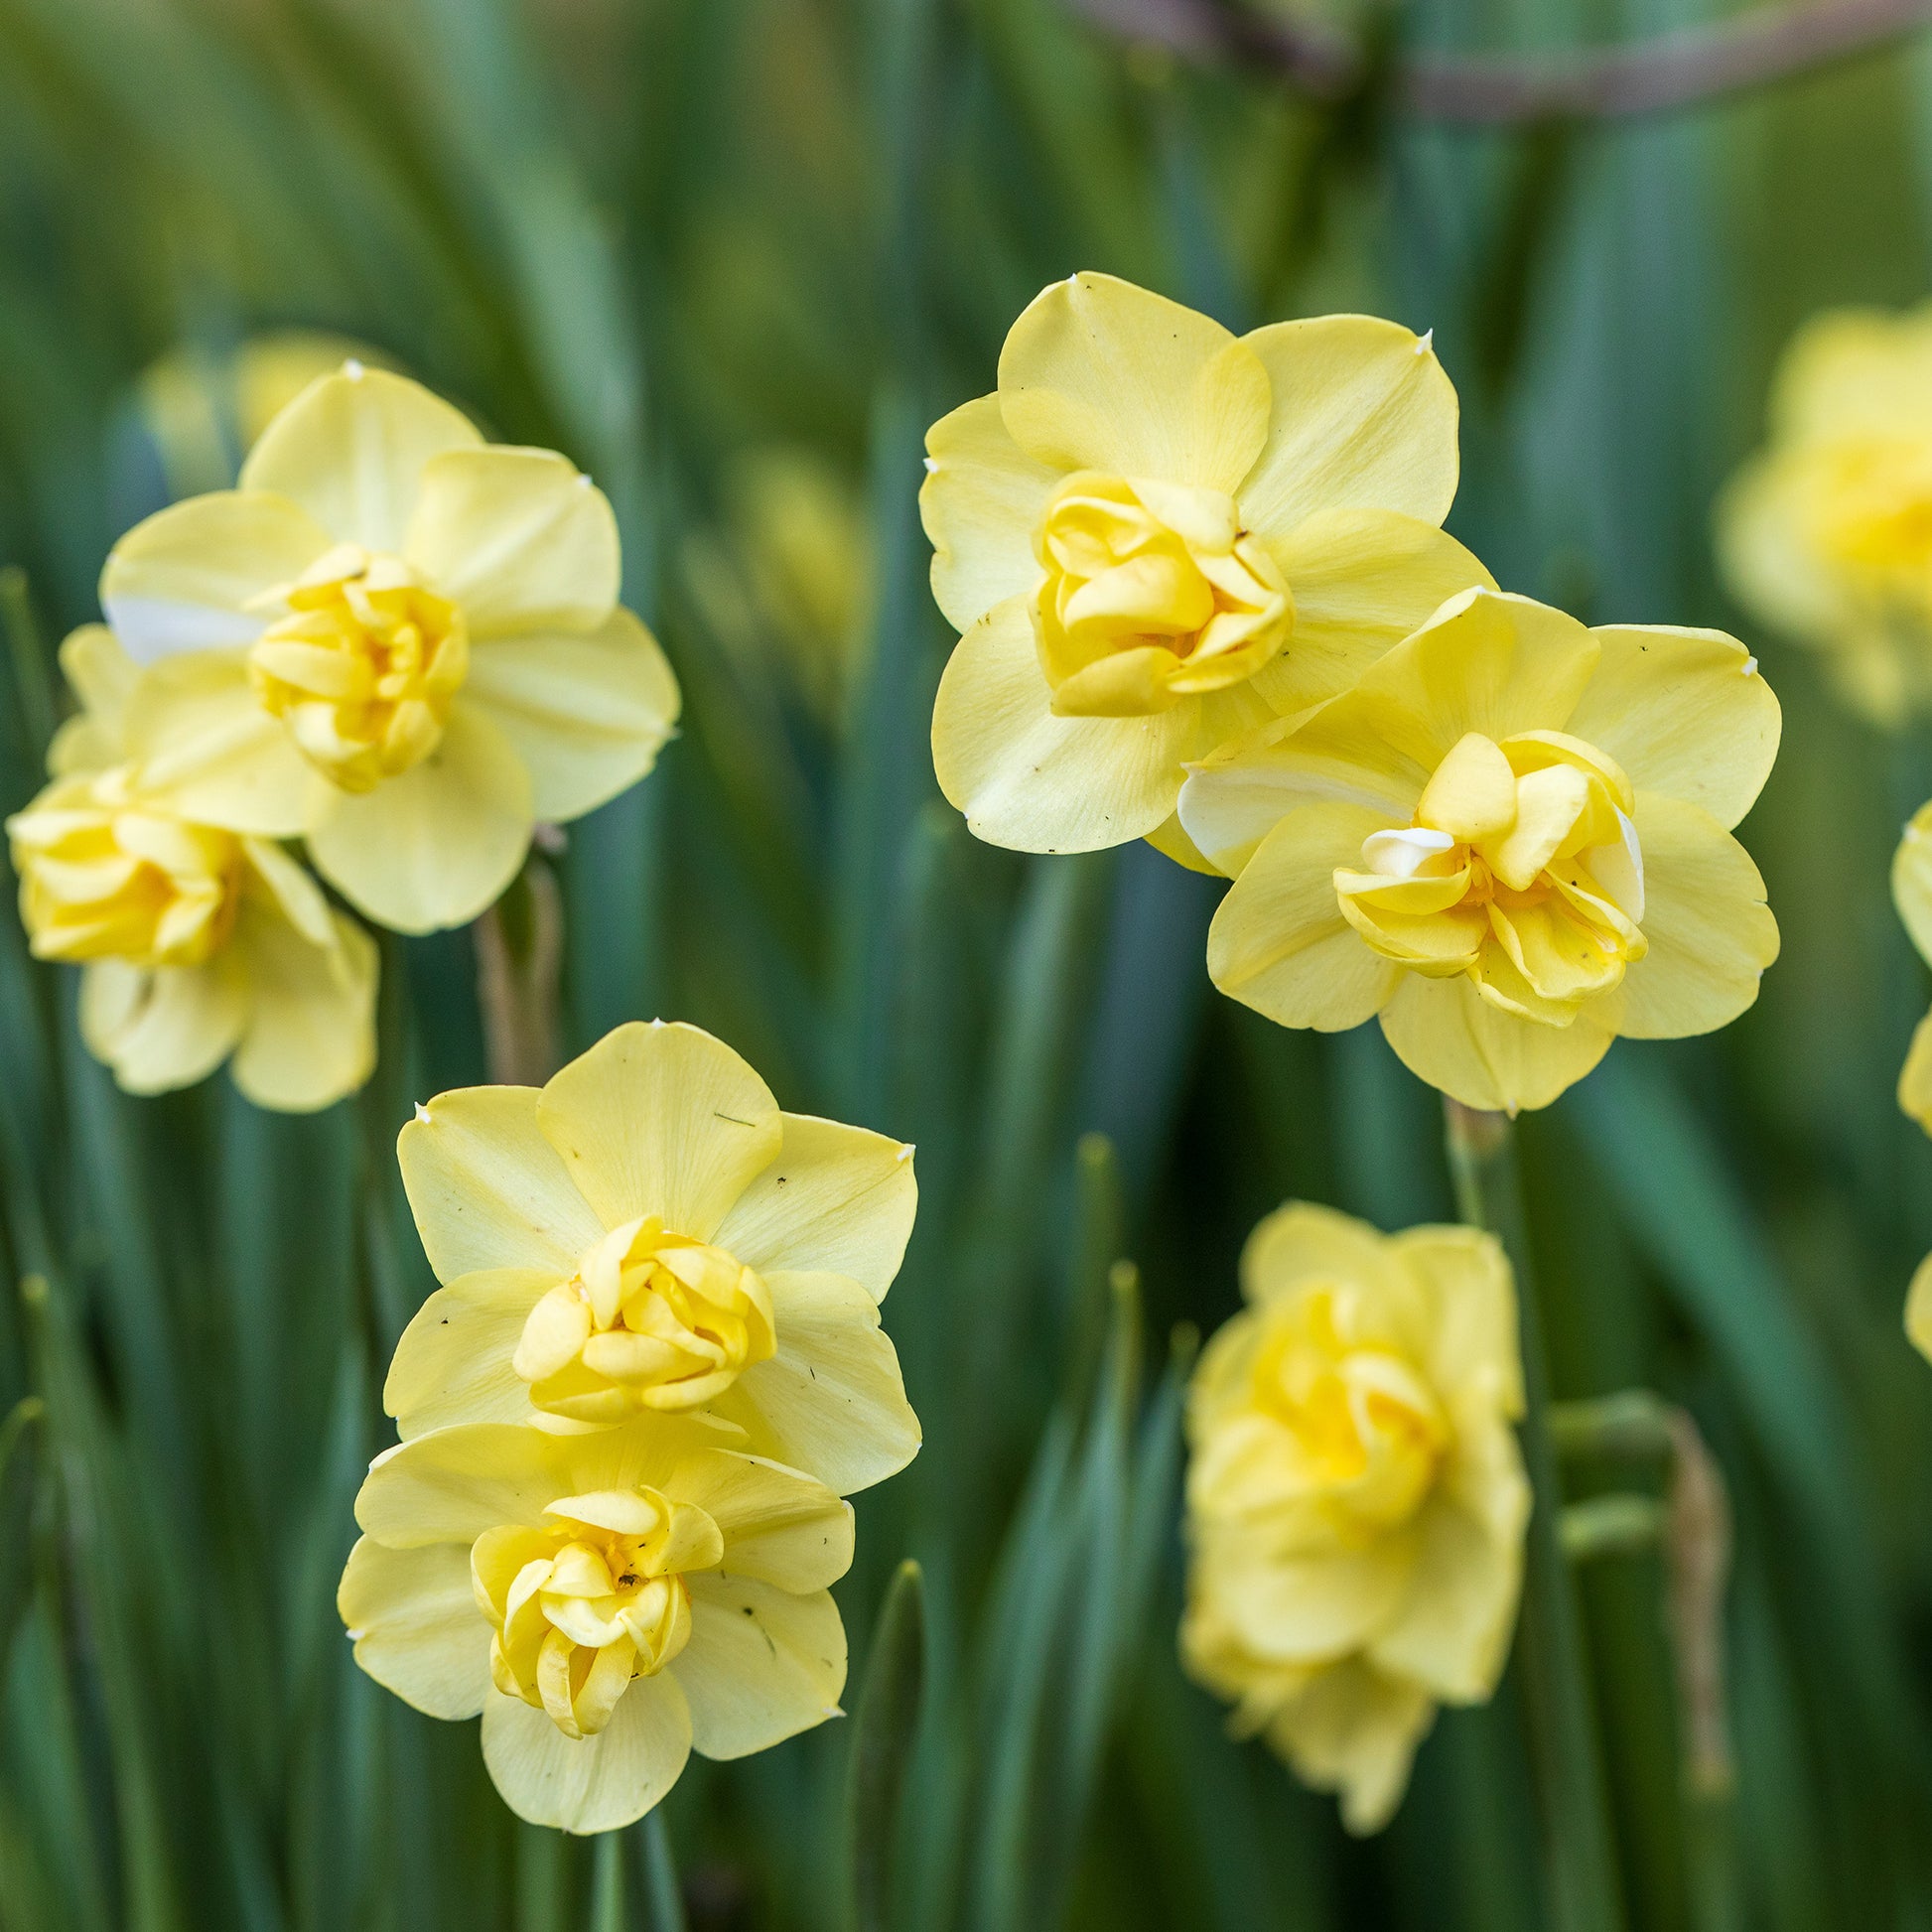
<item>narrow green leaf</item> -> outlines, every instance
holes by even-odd
[[[924,1579],[919,1565],[908,1558],[895,1572],[873,1632],[865,1677],[856,1708],[846,1781],[846,1844],[850,1925],[854,1932],[888,1932],[895,1919],[897,1857],[901,1802],[922,1707],[925,1661]]]

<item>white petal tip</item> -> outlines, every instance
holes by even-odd
[[[359,359],[351,357],[345,359],[343,368],[344,376],[352,381],[360,380],[365,374],[365,366]]]
[[[1752,676],[1757,673],[1758,661],[1754,654],[1746,657],[1743,667],[1743,675]]]
[[[928,455],[923,458],[923,466],[928,475],[936,475],[940,467],[938,460]]]
[[[414,1119],[418,1124],[427,1125],[433,1124],[431,1114],[427,1106],[422,1103],[415,1103],[414,1110]]]
[[[1416,353],[1420,356],[1433,352],[1433,327],[1418,339],[1416,346]]]
[[[587,473],[580,473],[576,480],[576,483],[579,488],[588,489],[593,486],[593,480]]]

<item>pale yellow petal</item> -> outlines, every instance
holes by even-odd
[[[1483,1001],[1466,975],[1437,980],[1408,972],[1379,1017],[1385,1035],[1398,1055],[1415,1075],[1473,1109],[1511,1112],[1544,1107],[1597,1065],[1614,1035],[1586,1009],[1568,1028],[1551,1026],[1506,1013]]]
[[[1428,1354],[1430,1379],[1435,1388],[1450,1399],[1465,1388],[1478,1389],[1503,1415],[1520,1415],[1523,1401],[1517,1302],[1511,1269],[1499,1242],[1492,1235],[1465,1227],[1422,1226],[1392,1237],[1392,1250],[1426,1290],[1436,1316]]]
[[[828,1486],[791,1468],[730,1450],[706,1449],[686,1453],[660,1485],[668,1495],[703,1508],[719,1526],[726,1545],[722,1569],[731,1575],[749,1577],[798,1594],[825,1588],[846,1573],[853,1555],[853,1511]]]
[[[774,1098],[755,1070],[726,1043],[690,1025],[631,1022],[618,1029],[555,1075],[542,1091],[537,1113],[542,1132],[557,1150],[580,1191],[610,1226],[654,1213],[674,1232],[708,1243],[733,1204],[780,1152],[783,1130]]]
[[[1722,490],[1715,513],[1716,557],[1726,590],[1755,619],[1789,635],[1814,642],[1836,641],[1853,627],[1869,621],[1851,589],[1851,579],[1821,555],[1818,546],[1820,498],[1837,489],[1832,457],[1824,451],[1796,448],[1769,453],[1746,463]]]
[[[1932,1134],[1932,1014],[1928,1014],[1915,1028],[1906,1058],[1900,1072],[1896,1095],[1901,1110],[1928,1132]]]
[[[102,609],[130,659],[143,666],[180,652],[236,647],[251,643],[276,614],[268,594],[298,578],[331,545],[331,535],[289,496],[251,489],[193,497],[151,515],[122,537],[110,553],[98,587]]]
[[[1641,1038],[1672,1038],[1710,1032],[1728,1024],[1755,1002],[1762,972],[1776,959],[1780,943],[1776,921],[1765,902],[1763,882],[1744,848],[1699,807],[1649,793],[1639,793],[1634,821],[1643,858],[1645,906],[1641,924],[1649,946],[1645,957],[1629,967],[1619,987],[1588,1002],[1585,1014],[1617,1033]]]
[[[409,1550],[390,1550],[364,1535],[352,1549],[338,1591],[337,1606],[353,1644],[355,1661],[374,1680],[419,1711],[442,1720],[468,1720],[482,1711],[490,1683],[490,1627],[476,1602],[469,1548],[448,1542]]]
[[[978,838],[1012,849],[1042,852],[1092,851],[1122,844],[1156,830],[1173,812],[1184,775],[1183,764],[1267,710],[1243,687],[1203,698],[1182,698],[1169,709],[1149,716],[1068,718],[1055,715],[1023,599],[998,606],[959,639],[941,678],[932,724],[932,755],[940,788]]]
[[[999,359],[999,400],[1007,428],[1021,448],[1039,463],[1061,471],[1088,469],[1232,492],[1254,464],[1269,433],[1269,377],[1255,353],[1211,319],[1110,275],[1079,273],[1042,291],[1015,322]]]
[[[252,688],[244,655],[237,651],[206,651],[169,658],[145,671],[127,707],[127,742],[130,755],[141,761],[144,788],[188,818],[266,838],[295,837],[306,831],[330,796],[331,788],[300,752],[282,723],[261,707]]]
[[[1800,328],[1783,353],[1774,379],[1769,413],[1777,437],[1795,442],[1836,440],[1852,436],[1932,435],[1932,304],[1903,312],[1851,308],[1823,311]]]
[[[1412,1682],[1388,1675],[1359,1660],[1350,1660],[1320,1674],[1269,1729],[1270,1738],[1308,1784],[1340,1794],[1342,1822],[1351,1833],[1362,1837],[1382,1830],[1393,1816],[1405,1792],[1416,1748],[1433,1724],[1436,1705],[1426,1692]]]
[[[1244,1523],[1197,1535],[1201,1587],[1225,1614],[1246,1648],[1271,1663],[1318,1664],[1354,1652],[1388,1625],[1405,1604],[1418,1550],[1413,1535],[1399,1530],[1353,1547],[1336,1547],[1309,1557],[1271,1543],[1262,1527]]]
[[[657,1804],[677,1781],[690,1752],[691,1722],[684,1696],[671,1672],[632,1679],[620,1698],[608,1725],[591,1736],[569,1739],[544,1712],[491,1688],[483,1712],[483,1750],[488,1772],[506,1806],[527,1822],[580,1835],[623,1829]]]
[[[997,394],[970,401],[941,418],[926,435],[927,476],[918,495],[922,524],[934,550],[930,579],[935,600],[955,629],[963,631],[1007,598],[1030,594],[1043,575],[1033,544],[1047,498],[1063,473],[1035,460],[1019,447],[1006,428]]]
[[[438,1543],[471,1544],[487,1529],[510,1524],[544,1525],[548,1503],[575,1490],[566,1465],[572,1440],[516,1425],[475,1424],[437,1430],[393,1447],[375,1457],[355,1500],[355,1520],[367,1535],[391,1549],[410,1549]]]
[[[514,1373],[512,1358],[529,1312],[558,1279],[550,1271],[500,1267],[465,1275],[429,1296],[398,1340],[383,1388],[383,1411],[394,1418],[404,1441],[439,1427],[472,1422],[514,1423],[534,1420],[527,1385]]]
[[[277,1111],[303,1113],[326,1107],[365,1084],[375,1062],[374,1015],[378,970],[378,951],[367,933],[343,913],[330,912],[330,943],[321,947],[265,900],[266,894],[250,894],[239,911],[232,949],[248,995],[247,1019],[230,1069],[238,1089],[255,1105]]]
[[[52,775],[104,768],[126,758],[125,711],[141,673],[107,624],[85,624],[71,631],[61,644],[60,661],[63,675],[82,708],[80,714],[64,722],[47,754]]]
[[[1281,1025],[1330,1032],[1352,1028],[1376,1014],[1392,996],[1403,970],[1373,951],[1341,915],[1333,880],[1335,868],[1359,864],[1363,839],[1390,823],[1387,817],[1356,804],[1307,804],[1283,819],[1261,845],[1218,906],[1208,934],[1207,968],[1215,986]]]
[[[606,622],[619,596],[621,570],[619,532],[611,505],[604,494],[563,456],[539,449],[491,447],[451,450],[426,462],[402,553],[440,595],[459,604],[474,640],[532,630],[592,630]]]
[[[316,945],[328,948],[336,943],[337,933],[330,902],[311,874],[280,843],[247,836],[241,842],[247,864],[246,893]]]
[[[1238,493],[1245,526],[1267,537],[1283,533],[1320,509],[1381,507],[1440,525],[1452,502],[1458,476],[1458,407],[1456,396],[1427,338],[1377,318],[1342,315],[1271,324],[1243,338],[1269,373],[1272,407],[1266,449]]]
[[[309,852],[318,870],[368,917],[399,932],[420,933],[466,923],[491,905],[516,876],[527,852],[533,820],[530,777],[501,730],[479,708],[459,700],[436,750],[412,767],[363,794],[331,788],[308,833]]]
[[[1728,830],[1749,810],[1771,769],[1781,735],[1781,710],[1745,646],[1723,632],[1658,626],[1606,626],[1591,630],[1601,652],[1595,672],[1564,729],[1607,754],[1620,765],[1635,787],[1698,805]]]
[[[671,1667],[689,1703],[694,1748],[707,1757],[724,1761],[760,1750],[842,1714],[839,1705],[847,1674],[847,1644],[838,1609],[827,1591],[795,1595],[744,1577],[701,1575],[690,1579],[692,1629],[690,1642]]]
[[[649,771],[681,713],[681,696],[675,676],[652,634],[632,613],[618,606],[598,627],[586,633],[552,631],[508,634],[474,646],[464,698],[495,723],[531,775],[533,810],[540,821],[566,823],[620,793]]]
[[[917,1194],[912,1148],[888,1137],[818,1117],[780,1114],[782,1139],[777,1158],[752,1180],[718,1225],[714,1239],[744,1264],[763,1274],[774,1270],[827,1271],[859,1281],[876,1301],[883,1300],[900,1266],[916,1213]]]
[[[538,1123],[539,1090],[508,1085],[454,1090],[436,1097],[401,1130],[397,1146],[402,1179],[426,1254],[439,1280],[448,1284],[475,1271],[498,1268],[533,1269],[559,1281],[575,1273],[582,1256],[606,1234],[606,1225],[585,1200]]]
[[[232,1050],[245,1025],[248,1005],[246,987],[231,954],[223,953],[197,967],[140,968],[115,959],[93,962],[83,976],[78,1018],[81,1035],[91,1053],[111,1068],[118,1084],[129,1093],[149,1095],[191,1086],[210,1074]]]
[[[775,1318],[776,1354],[747,1369],[727,1392],[712,1403],[713,1412],[745,1428],[749,1451],[809,1473],[841,1495],[855,1494],[907,1466],[922,1441],[918,1422],[907,1401],[896,1349],[881,1327],[877,1305],[864,1287],[841,1274],[777,1271],[765,1277]]]
[[[1382,508],[1318,509],[1269,544],[1295,600],[1294,628],[1285,650],[1256,676],[1256,689],[1282,714],[1299,711],[1347,689],[1390,648],[1419,627],[1449,599],[1475,586],[1494,590],[1494,580],[1473,554],[1431,522]]]
[[[390,372],[349,363],[312,383],[272,420],[242,466],[243,489],[276,491],[300,504],[334,542],[353,542],[369,550],[399,554],[404,546],[427,462],[447,451],[481,447],[482,437],[464,415],[417,383]]]
[[[1183,827],[1177,810],[1146,836],[1146,843],[1164,856],[1187,870],[1210,877],[1226,876],[1199,849]]]
[[[1922,1355],[1932,1360],[1932,1256],[1928,1256],[1915,1271],[1908,1290],[1904,1315],[1904,1325],[1909,1339]]]
[[[1357,1284],[1383,1297],[1411,1297],[1396,1247],[1369,1223],[1319,1204],[1293,1200],[1263,1219],[1251,1232],[1241,1254],[1240,1275],[1243,1297],[1256,1304],[1287,1293],[1311,1278]]]
[[[1932,964],[1932,802],[1919,808],[1907,825],[1892,859],[1890,878],[1894,905],[1916,949],[1927,962]]]

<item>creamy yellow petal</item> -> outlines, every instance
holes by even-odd
[[[1112,276],[1081,272],[1044,290],[1014,323],[999,360],[999,399],[1006,426],[1020,448],[1042,465],[1064,471],[1087,469],[1232,492],[1254,464],[1269,433],[1269,377],[1255,353],[1209,318]]]
[[[514,1425],[476,1424],[438,1430],[393,1447],[375,1457],[355,1500],[355,1519],[367,1535],[391,1549],[410,1549],[440,1543],[470,1544],[488,1529],[510,1524],[543,1525],[548,1503],[575,1490],[566,1466],[571,1440]]]
[[[374,1013],[378,971],[378,952],[369,935],[345,914],[331,913],[331,943],[322,947],[252,894],[239,910],[232,948],[248,994],[247,1018],[230,1069],[238,1089],[255,1105],[277,1111],[309,1112],[328,1106],[365,1084],[375,1062]]]
[[[1710,1032],[1728,1024],[1756,1000],[1761,973],[1776,959],[1780,943],[1776,922],[1764,900],[1764,883],[1743,847],[1699,807],[1649,793],[1639,793],[1634,821],[1643,856],[1645,907],[1641,925],[1649,946],[1646,956],[1629,967],[1619,987],[1588,1002],[1585,1014],[1617,1033],[1641,1038],[1672,1038]]]
[[[1211,877],[1223,877],[1221,871],[1199,849],[1182,826],[1177,810],[1145,837],[1148,845],[1184,869]]]
[[[755,1070],[726,1043],[685,1023],[631,1022],[618,1029],[555,1075],[542,1091],[537,1113],[541,1130],[562,1159],[580,1191],[609,1226],[653,1213],[672,1231],[709,1243],[731,1206],[780,1152],[783,1130],[774,1098]]]
[[[483,1711],[483,1750],[489,1774],[505,1804],[526,1822],[582,1835],[623,1829],[656,1805],[676,1782],[690,1753],[691,1722],[684,1696],[671,1672],[633,1679],[620,1698],[609,1724],[594,1735],[569,1739],[543,1712],[492,1688]]]
[[[1416,1747],[1433,1724],[1436,1705],[1420,1687],[1353,1660],[1322,1673],[1271,1727],[1269,1736],[1307,1783],[1340,1793],[1342,1821],[1351,1834],[1366,1837],[1388,1824],[1405,1793]]]
[[[1932,308],[1925,305],[1903,313],[1874,309],[1837,309],[1820,313],[1800,328],[1785,350],[1774,379],[1769,411],[1776,436],[1793,441],[1832,440],[1861,435],[1932,434]]]
[[[1523,1399],[1517,1302],[1511,1269],[1499,1242],[1489,1234],[1463,1227],[1422,1226],[1392,1236],[1389,1247],[1424,1288],[1436,1315],[1428,1355],[1430,1379],[1435,1389],[1451,1398],[1465,1388],[1476,1388],[1503,1414],[1514,1416],[1522,1412]]]
[[[1716,556],[1725,587],[1741,606],[1763,622],[1792,636],[1815,641],[1833,640],[1863,619],[1845,577],[1818,553],[1816,506],[1828,459],[1819,451],[1800,448],[1775,452],[1746,463],[1720,493],[1715,514]]]
[[[355,542],[369,550],[399,553],[404,546],[427,462],[447,451],[480,448],[483,438],[460,412],[405,376],[352,364],[316,380],[272,420],[242,466],[242,488],[278,492],[301,505],[334,542]]]
[[[1771,769],[1781,735],[1781,710],[1745,646],[1723,632],[1658,626],[1606,626],[1591,630],[1601,652],[1595,672],[1564,729],[1613,758],[1638,791],[1651,791],[1699,806],[1728,830],[1749,810]]]
[[[303,757],[281,722],[262,708],[250,684],[245,657],[238,651],[206,651],[169,658],[145,671],[127,706],[127,742],[130,755],[141,761],[144,787],[186,817],[266,838],[301,836],[326,802],[332,788]]]
[[[78,1017],[80,1033],[91,1053],[111,1068],[119,1085],[131,1094],[155,1094],[193,1085],[208,1075],[225,1059],[242,1034],[248,1010],[247,989],[231,955],[223,953],[197,967],[140,968],[113,959],[90,964],[83,975]]]
[[[1914,945],[1924,959],[1932,964],[1932,802],[1919,808],[1907,825],[1892,859],[1890,878],[1894,905]]]
[[[1024,601],[1012,600],[998,607],[963,635],[942,674],[932,722],[932,753],[940,788],[980,839],[1012,849],[1046,852],[1090,851],[1118,845],[1156,830],[1173,811],[1184,774],[1182,764],[1266,714],[1266,707],[1244,687],[1179,700],[1165,712],[1129,718],[1055,716]]]
[[[1932,1013],[1915,1027],[1906,1058],[1900,1073],[1896,1094],[1901,1110],[1928,1132],[1932,1134]]]
[[[468,1720],[482,1711],[490,1683],[490,1627],[476,1602],[469,1548],[449,1543],[408,1550],[391,1550],[364,1536],[353,1546],[338,1591],[338,1609],[353,1643],[356,1663],[373,1679],[417,1710],[442,1720]]]
[[[1271,385],[1272,407],[1265,453],[1239,490],[1244,525],[1266,537],[1281,534],[1320,509],[1387,508],[1440,525],[1452,501],[1458,477],[1458,403],[1430,342],[1393,323],[1365,316],[1330,316],[1275,324],[1256,330],[1243,339],[1265,366]]]
[[[331,544],[331,534],[288,496],[252,489],[196,496],[147,517],[113,546],[98,587],[102,609],[130,659],[144,665],[181,652],[242,646],[252,641],[277,613],[264,607],[267,594],[299,577]]]
[[[533,811],[541,821],[568,822],[615,796],[649,771],[680,715],[681,697],[677,682],[655,638],[633,614],[620,606],[588,634],[554,631],[507,634],[475,645],[463,698],[493,721],[531,775]]]
[[[749,1577],[798,1594],[825,1588],[846,1573],[854,1553],[852,1508],[823,1483],[775,1463],[724,1449],[700,1449],[684,1455],[660,1487],[677,1499],[705,1509],[723,1533],[726,1547],[722,1569],[731,1575]]]
[[[308,833],[309,852],[319,872],[371,919],[399,931],[415,934],[466,923],[491,905],[515,877],[527,852],[533,819],[530,777],[501,730],[479,707],[459,700],[438,747],[421,761],[363,794],[331,788]]]
[[[1256,689],[1282,714],[1299,711],[1347,689],[1386,651],[1422,625],[1449,599],[1475,586],[1494,590],[1494,580],[1474,555],[1433,523],[1381,508],[1322,509],[1300,521],[1268,546],[1295,599],[1294,628],[1285,651],[1255,677]]]
[[[1373,951],[1341,916],[1333,881],[1334,869],[1358,863],[1363,839],[1388,825],[1388,818],[1353,804],[1312,804],[1294,811],[1271,832],[1218,906],[1208,934],[1207,969],[1216,987],[1280,1024],[1331,1032],[1354,1027],[1378,1012],[1393,994],[1403,970]]]
[[[401,1174],[425,1252],[439,1280],[447,1284],[481,1269],[531,1268],[559,1281],[574,1273],[583,1254],[605,1236],[607,1226],[583,1197],[538,1123],[538,1089],[492,1086],[457,1090],[435,1097],[400,1133],[397,1146]]]
[[[1551,1026],[1500,1011],[1483,1001],[1466,975],[1438,981],[1409,972],[1379,1017],[1386,1037],[1403,1062],[1422,1079],[1471,1108],[1510,1112],[1546,1106],[1594,1067],[1607,1049],[1614,1035],[1587,1009],[1568,1027]]]
[[[761,1750],[837,1715],[847,1672],[847,1641],[837,1606],[826,1591],[796,1595],[745,1577],[711,1574],[690,1578],[692,1628],[689,1644],[670,1667],[689,1704],[694,1748],[707,1757],[724,1760]]]
[[[896,1349],[880,1325],[877,1304],[862,1285],[839,1274],[778,1271],[765,1277],[775,1318],[776,1354],[750,1367],[710,1408],[747,1431],[747,1450],[809,1473],[843,1496],[865,1489],[908,1465],[922,1442],[918,1421],[907,1402]]]
[[[405,1440],[436,1428],[469,1422],[513,1423],[534,1420],[527,1385],[513,1372],[512,1357],[530,1311],[556,1282],[553,1272],[523,1268],[498,1268],[464,1275],[428,1298],[399,1338],[383,1389],[383,1406]]]
[[[1007,598],[1030,594],[1043,575],[1033,544],[1048,496],[1063,473],[1035,460],[1015,442],[1005,426],[998,394],[970,401],[941,418],[926,435],[927,475],[919,494],[921,521],[934,550],[930,579],[935,600],[955,629],[963,631]]]
[[[609,500],[566,457],[540,449],[489,447],[451,450],[425,463],[402,555],[441,595],[459,604],[474,640],[532,630],[592,630],[606,622],[619,596],[621,571],[619,532]]]
[[[1928,1256],[1915,1271],[1909,1287],[1904,1315],[1906,1333],[1914,1346],[1924,1355],[1932,1360],[1932,1256]]]
[[[1270,1661],[1300,1664],[1325,1662],[1357,1650],[1387,1626],[1406,1603],[1418,1550],[1412,1533],[1401,1529],[1359,1546],[1335,1548],[1310,1557],[1267,1546],[1262,1530],[1246,1524],[1202,1540],[1201,1585],[1217,1601],[1249,1650]]]
[[[141,673],[106,624],[85,624],[71,631],[64,640],[59,653],[63,675],[83,709],[61,725],[47,753],[50,775],[100,770],[126,758],[125,709]]]
[[[885,1136],[818,1117],[780,1114],[782,1141],[776,1158],[752,1180],[719,1223],[714,1239],[738,1260],[764,1275],[774,1270],[827,1271],[859,1281],[876,1301],[883,1300],[898,1270],[913,1226],[918,1201],[912,1148]]]
[[[1312,1277],[1359,1284],[1384,1297],[1406,1296],[1409,1292],[1397,1248],[1369,1223],[1319,1204],[1294,1200],[1264,1218],[1250,1234],[1240,1257],[1240,1279],[1244,1299],[1258,1303],[1283,1294]]]
[[[330,902],[313,877],[280,843],[246,836],[241,842],[247,865],[245,885],[246,895],[318,947],[333,947],[338,937]]]

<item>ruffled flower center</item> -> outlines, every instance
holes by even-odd
[[[1271,1470],[1273,1484],[1286,1484],[1285,1500],[1313,1505],[1329,1531],[1345,1545],[1361,1545],[1409,1520],[1430,1492],[1451,1434],[1434,1391],[1391,1339],[1366,1320],[1359,1291],[1345,1285],[1323,1284],[1309,1288],[1281,1307],[1254,1360],[1252,1394],[1258,1411],[1285,1430],[1293,1447],[1288,1467]]]
[[[1557,1027],[1570,1025],[1588,999],[1617,987],[1627,966],[1645,955],[1643,859],[1632,819],[1634,798],[1623,770],[1596,749],[1558,732],[1531,732],[1497,742],[1473,732],[1460,740],[1430,778],[1408,827],[1376,832],[1364,841],[1360,870],[1337,869],[1333,876],[1341,912],[1376,952],[1428,977],[1470,976],[1481,996],[1497,1008]]]
[[[537,1409],[572,1420],[599,1424],[619,1422],[640,1410],[685,1410],[709,1402],[729,1388],[746,1368],[774,1354],[775,1325],[769,1295],[761,1279],[723,1250],[668,1231],[657,1216],[645,1216],[616,1228],[585,1255],[576,1274],[547,1293],[528,1315],[512,1360]]]
[[[426,589],[403,560],[344,543],[325,554],[295,583],[272,592],[273,603],[287,606],[289,614],[270,625],[248,652],[251,678],[260,703],[286,724],[300,750],[332,782],[345,790],[362,793],[411,767],[436,750],[469,665],[468,632],[460,608]]]
[[[232,929],[240,892],[243,850],[232,833],[181,819],[137,797],[124,770],[58,781],[7,823],[16,870],[21,879],[21,912],[36,957],[69,961],[123,959],[149,968],[203,964],[225,943]]]
[[[632,1678],[654,1675],[676,1659],[690,1638],[692,1608],[685,1574],[715,1567],[723,1557],[719,1527],[703,1508],[670,1500],[650,1487],[570,1496],[547,1506],[548,1527],[505,1526],[486,1531],[472,1548],[472,1579],[477,1601],[493,1626],[489,1666],[497,1689],[544,1711],[568,1737],[587,1737],[604,1728]]]
[[[1294,602],[1280,571],[1261,543],[1241,529],[1235,500],[1220,491],[1081,471],[1066,478],[1049,500],[1035,538],[1035,554],[1045,573],[1033,601],[1038,650],[1056,713],[1071,716],[1139,716],[1163,711],[1184,696],[1222,688],[1251,678],[1281,651],[1293,627]]]

